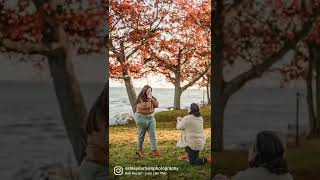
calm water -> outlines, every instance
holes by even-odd
[[[27,168],[27,169],[45,164],[58,162],[75,164],[72,154],[72,150],[66,135],[53,88],[50,84],[20,83],[0,83],[0,146],[0,177],[5,180],[22,168]],[[246,88],[241,91],[231,98],[227,107],[225,114],[225,144],[226,148],[234,148],[243,143],[249,142],[259,130],[269,129],[280,130],[286,131],[288,123],[294,123],[295,119],[295,89],[265,88]],[[110,88],[110,117],[120,113],[130,113],[131,111],[126,93],[124,88]],[[173,105],[173,89],[154,89],[154,94],[160,101],[160,110],[165,110],[165,107],[169,107]],[[83,84],[82,89],[88,108],[98,95],[103,87],[103,84]],[[203,90],[192,89],[185,92],[182,96],[182,107],[188,106],[192,102],[202,102]],[[304,100],[301,105],[300,119],[303,124],[307,124],[307,110]]]
[[[48,163],[60,162],[66,164],[74,164],[75,162],[72,153],[71,145],[67,139],[66,134],[60,114],[57,102],[53,88],[50,84],[22,83],[0,83],[0,135],[1,137],[0,142],[1,146],[0,151],[0,179],[8,179],[19,170],[26,168],[27,169],[35,168]],[[83,84],[82,89],[87,105],[90,106],[103,88],[103,84]]]
[[[110,118],[109,122],[110,124],[114,124],[116,115],[127,113],[133,113],[131,109],[131,108],[125,88],[114,87],[110,87],[109,92],[109,116]],[[159,108],[155,110],[157,111],[166,111],[168,107],[173,107],[174,101],[174,89],[154,88],[153,91],[153,96],[154,96],[158,99],[159,103]],[[182,94],[181,101],[181,108],[184,108],[188,106],[192,103],[195,102],[195,103],[199,103],[204,100],[203,99],[203,94],[205,99],[205,102],[207,102],[206,93],[206,91],[199,89],[188,89]],[[137,88],[136,90],[137,94],[140,92],[141,88]]]
[[[225,141],[224,146],[229,149],[236,148],[239,144],[246,143],[250,143],[258,132],[264,130],[278,130],[286,133],[287,131],[288,124],[295,124],[296,118],[296,92],[299,90],[292,88],[245,88],[233,96],[230,100],[225,112],[225,121],[224,125]],[[300,115],[299,117],[301,126],[308,127],[308,113],[305,97],[300,97]],[[304,94],[305,92],[300,89],[299,92]]]

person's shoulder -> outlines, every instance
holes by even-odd
[[[189,114],[185,116],[184,115],[184,119],[192,119],[194,116],[190,114]]]
[[[196,122],[203,122],[203,117],[201,116],[197,116],[199,117],[192,115],[192,118],[196,120],[198,121]]]
[[[203,120],[202,116],[200,116],[198,117],[192,114],[189,114],[185,116],[185,118],[192,119]]]

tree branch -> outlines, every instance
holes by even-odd
[[[192,81],[185,85],[181,88],[182,91],[186,90],[186,89],[194,84],[204,76],[208,71],[211,67],[211,65],[210,65],[206,67],[205,71],[204,71],[200,74],[199,75],[199,76]]]
[[[302,30],[296,34],[295,38],[291,40],[287,40],[284,44],[284,46],[276,53],[262,61],[263,63],[254,66],[247,71],[242,73],[227,83],[226,84],[226,88],[224,94],[228,96],[230,96],[234,93],[240,89],[248,82],[256,78],[261,77],[263,73],[267,71],[272,65],[281,60],[281,59],[287,52],[295,47],[298,42],[308,35],[309,31],[311,30],[316,19],[319,16],[320,10],[319,8],[309,19],[304,25]]]
[[[162,61],[162,58],[156,54],[152,48],[149,44],[147,44],[151,54],[151,56],[159,61]],[[170,71],[174,72],[177,70],[169,63],[162,63],[166,65],[164,66],[167,67]]]

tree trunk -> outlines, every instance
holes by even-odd
[[[311,136],[314,136],[316,133],[316,122],[315,107],[313,93],[313,74],[314,68],[313,70],[315,60],[314,59],[316,56],[316,50],[313,46],[312,44],[308,44],[309,51],[308,70],[307,75],[305,80],[306,84],[307,94],[306,98],[307,98],[308,111],[309,119],[309,125]]]
[[[84,99],[81,93],[79,82],[76,76],[72,62],[72,53],[61,48],[56,50],[50,55],[48,55],[48,62],[51,75],[53,79],[53,83],[58,101],[60,109],[61,114],[63,119],[67,134],[73,148],[74,153],[78,164],[80,164],[82,160],[85,155],[86,139],[85,134],[83,127],[87,113],[85,104]]]
[[[316,103],[317,107],[316,120],[315,124],[316,128],[316,135],[319,136],[320,134],[320,54],[319,49],[320,51],[320,45],[317,44],[316,46],[315,55],[316,73]]]
[[[130,77],[126,77],[124,80],[127,93],[130,103],[130,104],[132,108],[133,112],[135,112],[136,105],[136,101],[137,97],[135,89],[132,82],[132,78]]]
[[[211,84],[210,86],[211,82],[210,83],[211,79],[212,78],[208,77],[208,82],[206,87],[207,93],[207,101],[209,106],[211,103],[210,90],[210,88]]]
[[[178,58],[177,69],[178,70],[174,72],[175,76],[175,81],[173,83],[175,88],[174,97],[174,109],[177,110],[181,109],[180,105],[181,105],[180,101],[181,99],[181,95],[183,91],[181,87],[180,72],[181,65],[180,62],[181,64],[180,58]]]
[[[306,80],[307,96],[308,111],[309,119],[309,124],[311,135],[314,135],[316,132],[316,118],[314,108],[313,96],[313,92],[312,81],[313,83],[312,76],[310,79],[309,74]]]
[[[181,109],[181,101],[180,103],[181,99],[182,91],[181,89],[180,84],[181,83],[177,83],[175,86],[174,101],[174,109],[178,110]],[[177,81],[179,81],[178,79]],[[177,84],[178,84],[179,84],[178,86]]]
[[[213,113],[212,117],[213,123],[212,122],[213,134],[213,150],[218,151],[223,151],[223,129],[224,111],[227,99],[224,95],[223,91],[224,87],[223,68],[224,54],[223,56],[224,50],[224,45],[223,28],[224,24],[223,5],[223,0],[215,0],[212,4],[211,13],[212,13],[211,17],[213,17],[212,22],[214,30],[213,31],[213,36],[211,42],[211,47],[214,49],[211,53],[212,61],[212,79],[211,83],[213,87],[212,90],[212,101]]]

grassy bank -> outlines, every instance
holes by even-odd
[[[289,166],[290,171],[293,176],[295,180],[304,180],[319,179],[320,173],[320,139],[311,139],[313,140],[308,140],[303,143],[300,147],[292,147],[288,149],[287,155]],[[217,152],[215,153],[214,174],[220,174],[218,173],[224,174],[229,176],[229,177],[235,174],[240,170],[246,169],[247,165],[247,152],[235,152],[229,151],[227,152],[220,152],[222,153]]]
[[[184,152],[184,150],[175,146],[180,133],[175,127],[176,125],[176,117],[180,116],[182,117],[187,114],[187,110],[175,110],[156,113],[155,117],[157,122],[157,134],[158,148],[162,155],[160,158],[150,158],[150,150],[148,137],[146,134],[145,143],[145,158],[138,160],[135,155],[137,138],[136,136],[137,130],[134,122],[130,122],[125,125],[112,126],[109,130],[109,135],[110,161],[110,174],[113,175],[113,167],[115,166],[130,167],[128,166],[142,167],[146,166],[151,167],[178,167],[178,171],[167,171],[166,176],[162,175],[135,176],[115,176],[114,179],[178,179],[193,179],[194,174],[201,179],[208,179],[210,176],[211,169],[210,165],[200,166],[192,166],[187,162],[177,160],[178,156]],[[201,110],[205,123],[205,129],[207,140],[204,150],[199,155],[207,157],[210,153],[211,138],[210,131],[210,107],[206,107]]]

